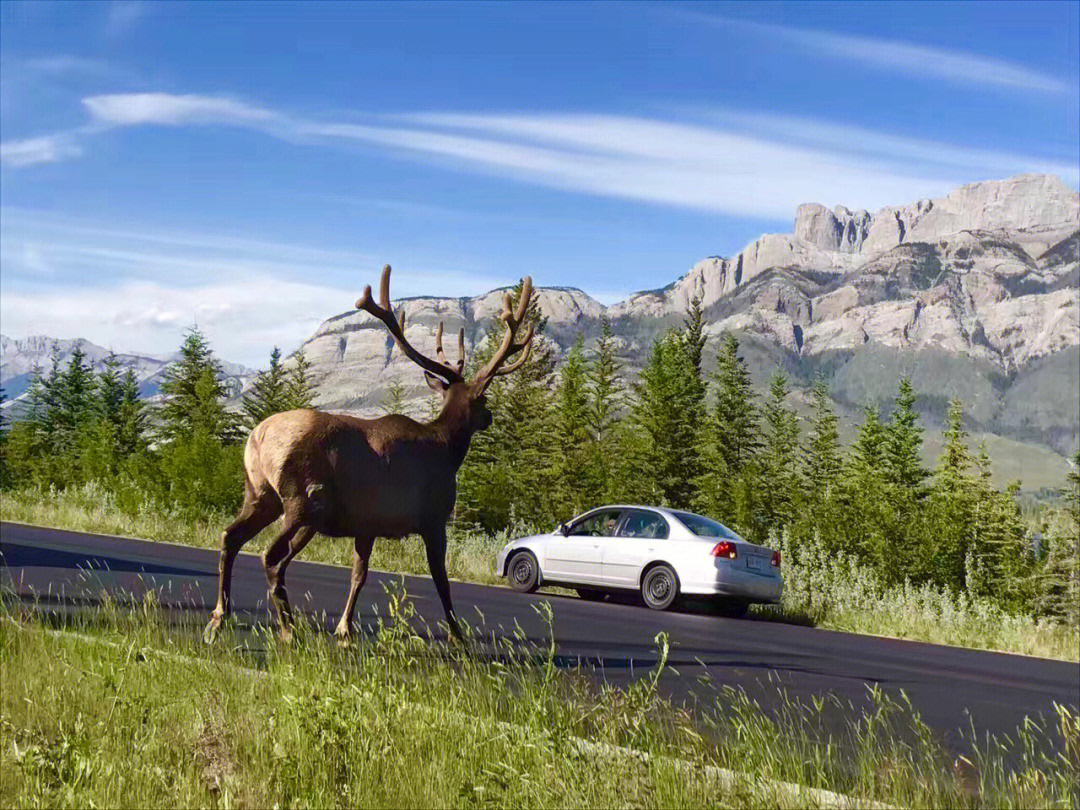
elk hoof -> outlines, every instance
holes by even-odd
[[[204,630],[203,637],[204,643],[211,644],[216,640],[217,635],[222,623],[222,617],[215,615],[211,619]]]
[[[334,633],[338,646],[344,648],[351,646],[352,639],[350,629],[346,626],[338,625]]]

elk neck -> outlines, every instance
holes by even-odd
[[[437,417],[428,424],[449,449],[453,460],[458,467],[463,461],[471,441],[472,429],[470,424],[471,416],[468,398],[463,396],[456,396],[452,393],[445,401]]]

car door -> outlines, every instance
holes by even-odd
[[[664,545],[669,533],[668,523],[660,513],[651,510],[636,509],[627,511],[619,527],[617,536],[605,542],[602,549],[602,574],[605,585],[623,588],[636,588],[641,570],[645,564],[658,558],[663,559]]]
[[[566,536],[554,535],[548,545],[546,567],[543,573],[546,579],[571,583],[602,584],[602,545],[609,539],[613,539],[624,509],[603,509],[588,514],[570,524]]]

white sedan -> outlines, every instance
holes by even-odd
[[[723,524],[690,512],[654,507],[618,505],[596,508],[557,528],[553,533],[524,537],[508,544],[497,554],[497,575],[507,577],[512,588],[529,593],[544,585],[558,584],[575,587],[583,598],[600,598],[607,592],[639,590],[647,606],[660,611],[671,607],[680,595],[721,597],[727,613],[741,616],[750,602],[779,602],[783,590],[780,552],[749,543]]]

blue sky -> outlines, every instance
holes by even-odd
[[[0,318],[5,335],[81,336],[119,350],[171,351],[188,323],[199,322],[224,358],[261,365],[275,342],[290,351],[326,317],[345,310],[386,261],[395,265],[394,295],[480,293],[530,273],[538,284],[578,286],[605,302],[670,282],[707,255],[732,255],[763,232],[790,230],[795,205],[812,201],[873,209],[945,193],[957,184],[1043,170],[1080,185],[1079,3],[552,4],[42,4],[0,3]]]

